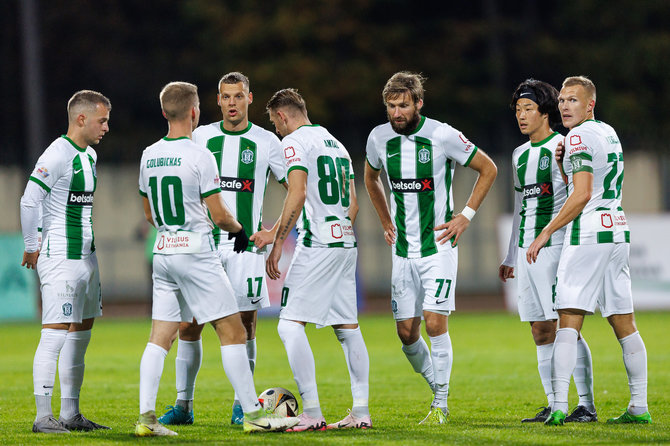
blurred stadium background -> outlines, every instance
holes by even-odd
[[[388,76],[399,70],[419,71],[428,77],[424,114],[455,126],[493,157],[500,170],[495,186],[461,242],[457,309],[504,309],[504,292],[496,273],[506,245],[512,201],[510,154],[523,141],[508,102],[516,85],[530,76],[558,86],[566,75],[584,74],[593,79],[599,91],[595,117],[615,127],[625,150],[624,206],[633,231],[631,264],[635,290],[646,308],[670,307],[670,236],[670,107],[670,4],[664,0],[637,2],[617,0],[518,1],[478,0],[451,6],[450,2],[411,3],[397,0],[261,1],[232,2],[203,0],[137,2],[128,0],[83,1],[3,0],[0,4],[0,81],[2,88],[0,131],[4,138],[0,152],[0,291],[1,319],[37,318],[36,274],[18,269],[22,252],[18,202],[35,161],[50,142],[67,129],[65,104],[74,91],[85,88],[100,90],[112,100],[111,131],[97,147],[99,184],[95,199],[94,224],[107,314],[150,315],[150,268],[145,252],[146,225],[137,191],[138,163],[142,150],[167,132],[158,104],[158,92],[167,81],[184,80],[199,85],[203,124],[221,119],[216,103],[216,85],[221,74],[238,69],[250,77],[254,100],[250,108],[250,121],[272,130],[264,110],[271,93],[283,87],[297,87],[305,97],[312,122],[324,125],[347,146],[354,160],[360,209],[358,222],[360,298],[363,310],[386,310],[390,285],[390,254],[362,183],[365,143],[370,129],[386,120],[380,92]],[[456,209],[463,206],[475,177],[470,170],[458,168],[454,184]],[[280,213],[284,191],[270,180],[264,215],[269,225]]]

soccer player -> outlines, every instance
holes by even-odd
[[[547,400],[547,406],[531,418],[525,418],[521,422],[543,422],[550,416],[553,399],[553,391],[551,381],[551,361],[558,315],[553,308],[553,294],[559,260],[562,248],[565,230],[561,229],[553,234],[548,245],[538,257],[538,262],[530,265],[525,262],[526,250],[535,237],[557,214],[566,199],[566,186],[560,169],[554,158],[557,145],[563,140],[563,136],[552,130],[562,123],[558,109],[558,92],[552,85],[529,78],[519,85],[513,95],[511,106],[516,111],[516,117],[521,133],[529,137],[529,141],[516,148],[512,155],[512,163],[515,192],[515,202],[512,232],[507,256],[499,269],[499,277],[503,282],[517,274],[518,307],[521,320],[530,322],[531,332],[537,348],[538,369]],[[579,404],[565,420],[583,422],[598,421],[594,403],[591,353],[585,340],[581,336],[578,341],[578,358],[574,376],[579,396]]]
[[[526,251],[527,263],[538,263],[540,250],[548,244],[555,232],[567,225],[564,245],[557,272],[556,303],[559,319],[552,361],[552,382],[554,394],[553,412],[544,424],[561,425],[565,422],[568,405],[568,389],[570,377],[575,367],[579,334],[586,314],[592,314],[598,304],[603,317],[607,318],[622,348],[631,396],[628,407],[621,416],[609,419],[607,423],[650,423],[651,419],[647,406],[647,357],[645,345],[635,325],[631,288],[629,262],[629,247],[630,233],[621,204],[621,192],[624,168],[622,147],[614,129],[606,123],[595,120],[596,88],[591,80],[583,76],[573,76],[564,80],[559,96],[559,109],[564,126],[570,130],[564,141],[557,149],[557,156],[568,179],[568,197],[559,212],[539,234]]]
[[[294,225],[298,222],[299,234],[296,248],[283,287],[278,332],[287,352],[288,360],[303,402],[303,413],[293,431],[318,430],[337,428],[372,428],[368,406],[369,390],[369,357],[357,320],[355,273],[357,252],[353,226],[358,210],[351,159],[345,147],[323,127],[311,124],[307,114],[305,101],[295,89],[284,89],[275,93],[267,104],[269,116],[282,140],[282,146],[287,171],[288,189],[273,247],[268,257],[266,265],[268,275],[272,280],[280,277],[279,262],[285,240]],[[353,404],[350,413],[340,421],[327,426],[321,411],[317,389],[314,358],[305,331],[305,323],[313,323],[318,327],[331,326],[343,348],[350,376]]]
[[[242,252],[248,248],[248,238],[243,227],[231,214],[223,201],[215,157],[206,149],[190,140],[199,119],[199,100],[196,86],[185,82],[173,82],[165,86],[160,94],[161,107],[168,122],[168,135],[147,148],[142,155],[139,183],[146,219],[158,229],[153,258],[153,298],[151,335],[140,364],[140,415],[135,431],[136,436],[164,436],[177,434],[159,423],[155,414],[155,403],[164,361],[180,323],[193,320],[212,324],[220,340],[223,365],[227,376],[240,399],[245,416],[244,432],[282,430],[299,422],[296,417],[283,418],[266,414],[258,402],[248,361],[245,345],[246,333],[239,314],[233,291],[216,252],[208,210],[214,223],[228,232],[229,239],[233,240],[235,252]]]
[[[234,290],[241,318],[247,334],[246,347],[249,364],[253,375],[256,359],[256,343],[255,334],[257,309],[270,306],[265,276],[265,261],[262,248],[271,242],[275,232],[264,229],[261,225],[263,202],[268,177],[271,170],[277,180],[284,184],[284,171],[279,140],[274,134],[248,122],[248,108],[254,98],[249,89],[249,79],[240,72],[232,72],[223,76],[219,82],[217,101],[224,119],[198,128],[193,132],[193,141],[207,148],[215,157],[221,182],[222,196],[233,217],[242,223],[251,242],[242,254],[233,253],[233,242],[228,240],[227,233],[215,227],[213,233],[218,255]],[[180,324],[176,366],[177,401],[159,420],[162,424],[193,424],[193,401],[196,377],[201,364],[202,353],[201,334],[203,326],[192,322]],[[243,424],[243,411],[237,394],[233,403],[231,424]]]
[[[38,271],[42,298],[42,328],[40,340],[34,357],[33,376],[37,414],[32,428],[33,432],[54,433],[66,433],[72,430],[88,431],[109,428],[86,419],[80,412],[79,399],[85,368],[84,357],[91,338],[91,331],[95,318],[102,315],[102,301],[92,225],[93,198],[97,182],[96,166],[97,154],[91,146],[96,145],[109,130],[110,101],[100,93],[83,89],[73,95],[67,104],[68,132],[52,142],[38,160],[28,182],[20,202],[22,230],[25,244],[22,265]],[[61,386],[61,408],[59,420],[54,419],[51,402],[57,367]],[[38,246],[38,227],[42,222],[42,244]]]
[[[457,266],[457,243],[494,182],[498,170],[493,161],[462,134],[447,124],[419,115],[424,103],[423,76],[408,72],[398,72],[387,81],[382,94],[389,122],[374,128],[368,138],[366,150],[365,183],[371,200],[381,221],[386,242],[393,247],[392,262],[392,309],[403,351],[415,371],[424,377],[434,394],[429,414],[421,422],[446,423],[448,414],[447,396],[453,357],[452,347],[448,329],[448,316],[455,308],[454,302]],[[480,173],[464,210],[454,216],[451,187],[456,162]],[[388,206],[380,176],[382,167],[386,172],[391,194],[391,213]],[[431,342],[431,350],[420,335],[421,315],[425,320],[426,330]]]

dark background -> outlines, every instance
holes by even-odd
[[[540,1],[477,0],[470,2],[413,2],[392,0],[270,1],[155,0],[150,2],[114,0],[84,1],[4,0],[0,2],[0,80],[2,87],[0,131],[3,137],[0,162],[30,168],[49,142],[67,129],[65,104],[74,91],[86,88],[101,91],[112,100],[111,131],[104,141],[104,163],[137,163],[143,148],[165,134],[166,127],[159,108],[158,93],[164,84],[178,79],[199,85],[203,123],[221,119],[215,98],[218,79],[227,71],[240,70],[249,76],[255,101],[250,109],[250,120],[271,129],[264,105],[274,91],[287,87],[298,88],[307,101],[311,122],[323,124],[342,141],[356,159],[362,157],[368,132],[386,119],[380,92],[389,76],[400,70],[418,71],[427,76],[424,114],[448,122],[492,155],[508,153],[525,139],[518,133],[508,101],[517,84],[530,76],[559,86],[567,75],[587,74],[598,87],[596,117],[615,126],[626,150],[667,151],[670,134],[670,4],[667,0],[631,1],[616,0]]]

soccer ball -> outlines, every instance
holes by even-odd
[[[298,410],[298,403],[294,395],[287,389],[279,387],[274,387],[266,390],[259,395],[259,400],[265,410],[267,410],[275,414],[286,417],[292,417],[297,416]]]

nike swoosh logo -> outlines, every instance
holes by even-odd
[[[75,170],[74,173],[75,175],[82,171],[84,169],[77,169],[79,170]]]
[[[49,386],[43,385],[43,388],[47,389],[55,387],[53,386]]]
[[[391,154],[387,154],[387,158],[390,158],[395,156],[399,154],[399,152],[398,152]]]
[[[518,165],[517,168],[520,168],[527,164],[527,162],[525,162],[523,163]]]
[[[437,300],[436,301],[435,303],[438,304],[438,305],[443,303],[447,301],[447,299],[441,301]]]
[[[531,93],[529,92],[524,92],[526,93],[521,93],[520,96],[528,95]]]
[[[252,421],[248,421],[249,423],[262,428],[265,429],[271,429],[271,425],[268,421],[267,424],[268,425],[262,425]]]
[[[256,304],[262,300],[262,298],[255,300],[251,300],[251,304]]]

